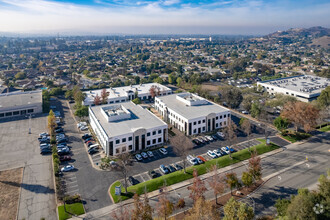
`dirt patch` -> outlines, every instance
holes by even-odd
[[[0,171],[0,220],[7,220],[16,219],[18,203],[19,203],[19,197],[21,182],[22,182],[23,168],[18,168],[16,169],[8,170],[4,171]]]
[[[219,89],[220,83],[219,85],[213,84],[202,84],[202,89],[211,91],[215,92],[213,91],[218,91]]]

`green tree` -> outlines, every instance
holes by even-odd
[[[48,120],[48,125],[49,133],[51,137],[54,135],[54,131],[56,127],[56,120],[54,112],[51,109],[47,118]]]
[[[15,76],[16,79],[18,80],[25,79],[26,78],[26,74],[22,72],[18,72]]]
[[[274,126],[280,131],[282,131],[288,128],[289,124],[288,120],[280,116],[276,118],[273,122]]]
[[[178,77],[176,80],[177,85],[178,87],[182,87],[183,85],[183,81],[181,77]]]
[[[177,78],[175,74],[171,73],[171,75],[170,73],[168,77],[168,81],[171,85],[172,84],[176,83],[176,80]]]
[[[135,76],[134,79],[135,80],[135,84],[140,84],[140,77],[139,76]]]
[[[80,118],[80,119],[84,117],[88,117],[89,113],[88,108],[89,107],[81,105],[77,110],[76,108],[75,114],[74,112],[75,116],[76,116]]]
[[[231,195],[232,194],[232,190],[235,188],[239,187],[240,185],[239,180],[238,182],[237,174],[232,172],[230,173],[226,173],[225,175],[226,179],[225,177],[225,182],[226,182],[231,191]]]
[[[65,93],[65,98],[67,99],[71,99],[69,100],[73,99],[73,90],[67,90]]]
[[[239,220],[252,220],[254,217],[254,212],[252,207],[246,205],[248,204],[239,202],[239,207],[237,211],[237,216]]]
[[[136,98],[131,101],[136,104],[141,104],[141,102],[140,98]]]
[[[231,86],[222,86],[224,87],[220,87],[221,98],[232,108],[236,108],[240,105],[243,100],[243,98],[241,90],[235,87]]]
[[[260,116],[263,110],[262,106],[258,103],[253,103],[251,107],[251,112],[250,112],[252,117],[257,118]]]
[[[50,91],[50,95],[53,96],[58,96],[63,94],[63,92],[62,88],[58,87],[54,88],[53,87]]]
[[[242,182],[245,186],[250,187],[253,183],[253,177],[251,173],[249,172],[243,172],[242,177]]]
[[[316,219],[316,213],[312,210],[315,205],[313,201],[314,200],[313,195],[312,193],[305,189],[299,189],[298,191],[298,195],[293,197],[293,198],[287,209],[287,215],[288,219]]]
[[[275,207],[277,211],[278,216],[284,217],[285,216],[286,216],[287,211],[289,204],[290,206],[291,201],[287,199],[278,199],[277,201],[276,199]]]
[[[232,196],[225,205],[223,209],[224,211],[224,220],[251,220],[255,217],[254,216],[253,208],[248,206],[244,203],[236,201]]]
[[[317,99],[318,104],[323,108],[325,108],[329,106],[330,106],[330,86],[327,86],[321,93],[319,97]]]

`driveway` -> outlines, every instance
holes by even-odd
[[[29,119],[15,120],[0,123],[0,170],[10,169],[20,167],[24,167],[20,196],[18,215],[18,219],[30,219],[32,220],[44,218],[52,220],[53,219],[57,219],[55,198],[51,160],[51,156],[49,155],[44,156],[40,155],[39,142],[37,140],[39,133],[46,131],[46,126],[47,120],[45,116],[40,116],[36,118],[32,118],[30,123]],[[31,134],[28,134],[29,128],[29,123],[31,126]]]

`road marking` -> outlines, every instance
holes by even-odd
[[[143,182],[147,181],[143,178],[142,174],[139,174],[141,178],[143,181]]]
[[[307,163],[306,164],[306,165],[309,169],[310,165]]]
[[[281,181],[281,176],[278,176],[279,181]]]
[[[297,163],[292,165],[292,166],[286,168],[278,171],[263,178],[261,178],[265,181],[266,181],[274,177],[275,176],[279,175],[278,174],[286,172],[286,171],[291,169],[304,163],[305,163],[305,161],[301,161]]]

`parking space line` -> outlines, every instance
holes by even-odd
[[[143,181],[144,183],[146,181],[141,174],[139,175]]]
[[[79,192],[78,188],[77,190],[67,191],[67,194],[72,194],[70,195],[75,194]]]

